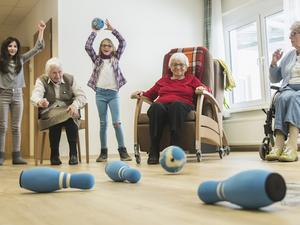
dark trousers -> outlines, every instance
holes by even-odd
[[[71,118],[61,123],[53,126],[49,128],[49,136],[51,152],[51,158],[59,157],[59,145],[61,136],[61,132],[63,127],[65,128],[68,141],[69,145],[69,152],[70,156],[73,155],[77,155],[77,151],[76,146],[78,135],[78,126],[77,126],[72,118]]]
[[[160,149],[160,142],[163,132],[165,125],[169,125],[171,137],[170,135],[170,145],[175,145],[180,146],[180,141],[182,128],[187,115],[191,111],[193,107],[192,105],[183,103],[178,101],[170,103],[153,103],[150,107],[147,112],[149,119],[149,128],[151,144],[150,149],[150,154],[158,156]]]

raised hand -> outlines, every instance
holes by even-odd
[[[283,54],[283,52],[281,48],[278,49],[274,52],[272,56],[272,60],[271,65],[276,65],[277,63],[281,58]]]
[[[104,29],[108,30],[113,31],[114,29],[109,22],[107,18],[105,21],[105,23],[107,28]]]
[[[37,27],[38,25],[38,32],[39,30],[38,38],[41,42],[43,39],[44,30],[46,27],[46,23],[45,25],[44,21],[41,20],[38,24]]]
[[[40,20],[42,21],[39,21],[38,26],[37,24],[38,28],[39,31],[44,31],[45,27],[46,29],[46,23],[45,25],[44,21]]]

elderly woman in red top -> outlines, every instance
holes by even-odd
[[[171,141],[170,145],[179,145],[181,133],[181,129],[187,115],[194,107],[193,100],[196,88],[202,90],[207,89],[204,84],[202,84],[198,78],[193,75],[186,74],[189,63],[187,56],[182,53],[174,53],[169,60],[169,67],[172,72],[172,76],[164,76],[155,83],[155,85],[146,92],[138,91],[133,94],[138,98],[142,96],[147,97],[153,101],[155,101],[150,107],[147,112],[149,119],[151,145],[147,164],[159,164],[159,151],[160,141],[164,127],[168,122],[170,129],[171,137]]]

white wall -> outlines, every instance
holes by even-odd
[[[246,6],[253,3],[257,1],[258,0],[221,0],[222,4],[222,11],[223,13],[227,13],[234,10],[238,10],[238,8]]]
[[[58,2],[58,15],[59,19],[58,28],[58,37],[59,43],[58,50],[58,54],[64,65],[64,71],[73,74],[78,82],[86,92],[90,105],[90,111],[89,115],[90,119],[90,151],[92,155],[99,154],[100,147],[99,132],[99,122],[98,115],[95,104],[95,94],[93,90],[88,88],[86,84],[92,71],[93,66],[90,59],[84,50],[84,46],[87,38],[91,31],[90,25],[91,21],[94,17],[99,17],[103,19],[108,18],[113,26],[123,35],[127,42],[127,47],[120,62],[121,68],[128,82],[120,91],[121,101],[121,118],[125,136],[126,145],[130,153],[133,152],[133,124],[135,101],[130,99],[130,94],[136,90],[145,90],[152,86],[157,79],[161,76],[163,56],[172,48],[202,45],[203,9],[203,1],[195,0],[118,0],[103,1],[95,0],[66,0]],[[109,123],[108,140],[109,153],[117,153],[117,143],[110,119]],[[117,44],[116,39],[107,31],[100,31],[96,40],[94,47],[98,49],[100,41],[105,37],[110,37]]]
[[[40,20],[44,20],[46,22],[50,19],[52,18],[53,46],[53,54],[57,56],[57,39],[58,37],[57,32],[58,14],[57,9],[58,5],[57,4],[58,0],[40,0],[29,13],[24,19],[22,23],[20,23],[18,27],[16,27],[14,35],[19,38],[22,44],[23,45],[32,47],[34,43],[33,42],[33,37],[36,32],[37,32],[37,25]]]

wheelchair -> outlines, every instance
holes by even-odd
[[[261,159],[264,160],[265,160],[266,155],[269,154],[269,153],[274,145],[275,141],[274,140],[273,119],[274,117],[275,119],[275,102],[280,93],[280,87],[276,86],[271,86],[271,89],[276,90],[276,91],[273,96],[272,99],[269,109],[265,110],[266,109],[262,109],[265,114],[266,114],[266,118],[264,126],[264,130],[265,136],[263,139],[262,143],[259,148],[259,154]]]

